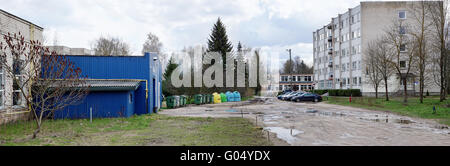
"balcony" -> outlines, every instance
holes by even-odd
[[[333,25],[331,24],[330,24],[326,27],[329,29],[333,29]]]
[[[333,37],[332,36],[328,36],[328,42],[332,42],[333,41]]]
[[[328,80],[333,80],[334,78],[334,76],[332,75],[330,75]]]
[[[331,55],[333,54],[333,48],[329,48],[328,50],[328,54]]]
[[[328,67],[332,68],[333,66],[333,62],[329,62]]]

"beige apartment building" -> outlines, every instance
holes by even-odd
[[[360,89],[364,96],[374,96],[375,90],[367,79],[366,66],[364,63],[364,58],[368,43],[385,34],[387,28],[393,25],[395,21],[400,20],[411,24],[415,24],[411,17],[411,7],[420,2],[408,1],[371,1],[369,2],[361,2],[358,6],[351,8],[346,12],[333,17],[329,23],[313,32],[314,72],[315,89]],[[397,73],[392,75],[389,81],[389,93],[394,94],[400,94],[404,91]],[[412,71],[413,73],[412,77],[408,79],[408,92],[419,92],[418,78],[414,76],[416,71]],[[439,88],[430,81],[426,86],[424,92],[428,91],[431,93],[439,93]],[[383,95],[385,92],[383,84],[379,89],[379,95]],[[410,29],[401,29],[407,31]],[[407,45],[404,49],[408,49]]]

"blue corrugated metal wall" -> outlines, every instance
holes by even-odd
[[[130,95],[135,95],[134,94],[134,91],[110,91],[106,92],[100,91],[93,91],[95,92],[90,92],[88,96],[79,104],[66,107],[63,110],[55,112],[54,117],[56,119],[67,119],[90,118],[90,110],[92,107],[92,117],[95,118],[124,117],[129,117],[133,115],[134,111],[135,100],[133,96],[133,100],[130,100]]]
[[[134,113],[139,115],[141,114],[152,113],[154,107],[158,107],[157,103],[161,103],[160,98],[153,100],[154,96],[161,96],[161,89],[159,93],[153,91],[153,79],[160,84],[161,80],[161,69],[159,61],[155,61],[152,59],[158,55],[147,53],[143,56],[67,56],[77,67],[81,68],[83,75],[87,75],[88,79],[132,79],[147,80],[148,86],[145,82],[141,82],[139,87],[135,92]],[[107,104],[111,102],[109,96],[103,96],[103,102]],[[148,99],[146,100],[146,85],[148,87]]]

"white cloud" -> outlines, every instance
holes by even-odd
[[[58,34],[58,43],[71,47],[83,47],[90,48],[91,42],[102,35],[118,36],[130,44],[133,53],[139,54],[147,33],[151,32],[157,35],[163,43],[165,50],[178,50],[184,47],[199,44],[205,44],[210,33],[211,29],[217,18],[221,17],[227,28],[229,38],[235,46],[238,41],[253,48],[264,47],[283,50],[287,47],[292,47],[293,53],[302,56],[308,62],[312,62],[312,32],[319,27],[329,22],[331,17],[334,17],[352,7],[358,5],[359,0],[245,0],[225,1],[203,0],[124,0],[49,0],[45,1],[27,0],[0,0],[1,8],[41,26],[45,28],[47,40],[53,41],[53,34]]]

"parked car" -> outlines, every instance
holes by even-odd
[[[282,100],[289,101],[290,101],[290,98],[297,95],[299,92],[295,91],[296,92],[289,93],[289,94],[282,97]]]
[[[294,97],[290,100],[297,102],[304,101],[309,101],[318,102],[322,101],[322,97],[320,95],[311,93],[305,93],[299,96]]]
[[[300,96],[306,93],[307,92],[298,92],[298,93],[294,95],[289,97],[288,100],[290,101],[294,101],[295,98]]]
[[[278,96],[277,98],[281,100],[283,100],[284,96],[285,98],[286,96],[292,94],[290,93],[295,93],[293,92],[287,92],[285,93],[284,93]]]

